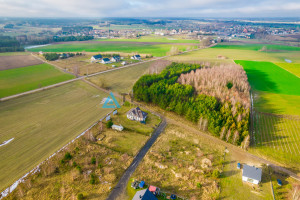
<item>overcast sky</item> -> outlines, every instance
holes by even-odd
[[[0,16],[11,17],[300,17],[300,0],[0,0]]]

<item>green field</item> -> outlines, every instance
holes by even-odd
[[[228,43],[221,43],[211,48],[224,49],[230,49],[249,50],[257,51],[261,50],[264,47],[266,47],[266,51],[300,51],[300,47],[290,46],[281,45],[267,44],[258,44],[240,43],[236,44]]]
[[[0,97],[4,97],[24,92],[42,87],[50,85],[64,81],[74,78],[74,76],[69,74],[64,73],[52,66],[48,64],[41,64],[39,65],[35,65],[26,67],[11,69],[0,71]]]
[[[162,44],[152,45],[154,44],[134,43],[101,43],[91,42],[89,43],[80,43],[60,44],[50,45],[42,47],[34,48],[30,49],[30,51],[37,52],[41,51],[48,52],[79,52],[83,51],[90,52],[118,52],[131,53],[150,54],[154,56],[160,57],[161,56],[165,56],[167,52],[169,52],[172,46],[176,46],[180,50],[184,51],[189,47],[195,47],[190,45]]]
[[[179,39],[181,38],[170,37],[152,36],[143,36],[140,38],[133,38],[127,39],[123,38],[117,39],[100,39],[96,41],[120,41],[137,42],[150,42],[167,43],[190,43],[199,44],[199,41],[197,40]]]
[[[5,56],[20,55],[29,55],[29,53],[27,52],[3,52],[5,53],[0,53],[0,56]]]
[[[77,81],[58,87],[6,101],[0,103],[0,143],[8,140],[14,138],[9,144],[0,147],[0,187],[1,191],[11,184],[68,142],[73,139],[96,121],[98,120],[112,109],[102,109],[100,102],[108,95],[96,89],[81,81]]]
[[[115,92],[121,93],[124,92],[130,92],[134,84],[139,78],[141,76],[146,73],[148,73],[148,70],[152,62],[148,62],[144,63],[138,64],[137,65],[117,70],[107,73],[94,76],[89,78],[89,82],[90,81],[101,87],[106,88]]]
[[[275,64],[283,68],[299,77],[300,75],[300,64],[290,63],[277,63]]]

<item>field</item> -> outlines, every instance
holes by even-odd
[[[23,67],[34,65],[42,64],[43,62],[40,60],[30,55],[14,55],[6,56],[2,55],[0,61],[0,71],[2,70],[18,68]]]
[[[24,55],[28,55],[31,53],[25,52],[2,52],[4,53],[0,53],[0,56],[9,56]]]
[[[298,128],[300,111],[299,105],[300,97],[300,92],[298,88],[300,87],[300,79],[295,75],[272,63],[268,62],[242,61],[240,60],[235,62],[242,65],[247,73],[248,79],[253,91],[252,91],[254,103],[254,110],[252,113],[252,122],[253,126],[252,133],[252,146],[251,151],[260,155],[271,158],[298,171],[300,164],[299,139],[299,126]]]
[[[96,121],[110,111],[110,109],[102,109],[100,103],[107,94],[103,93],[81,81],[78,81],[58,87],[6,101],[0,103],[0,143],[8,140],[14,138],[9,144],[5,145],[0,148],[0,168],[1,172],[0,179],[1,191],[26,173],[65,144],[74,138]]]
[[[0,71],[0,97],[3,97],[12,95],[31,90],[50,85],[64,81],[74,78],[74,75],[66,74],[48,64],[41,64],[39,65],[35,65],[26,67],[11,69]]]
[[[150,113],[146,124],[142,124],[138,122],[131,121],[126,118],[126,113],[132,106],[122,106],[118,111],[117,115],[113,116],[113,123],[124,125],[124,130],[121,132],[106,128],[105,121],[102,125],[98,124],[90,130],[90,132],[79,139],[69,146],[65,151],[61,152],[55,156],[48,162],[42,165],[39,173],[29,177],[25,183],[18,186],[18,188],[10,195],[5,199],[14,199],[18,198],[25,199],[76,199],[77,195],[81,193],[87,199],[106,199],[112,188],[129,165],[140,148],[142,147],[149,137],[149,133],[153,131],[153,129],[160,121],[158,117]],[[62,164],[61,160],[66,152],[70,153],[72,157],[70,160]],[[91,184],[92,176],[96,177],[93,183]],[[91,161],[94,157],[94,162]],[[32,184],[28,185],[29,181]]]
[[[265,47],[265,51],[300,51],[300,47],[288,46],[283,45],[265,44],[258,44],[240,43],[235,44],[229,43],[221,43],[216,46],[215,46],[211,48],[226,49],[230,49],[249,50],[258,51],[262,50],[263,47]]]
[[[84,51],[89,52],[115,52],[134,53],[134,52],[142,54],[150,54],[157,57],[164,56],[169,52],[172,46],[176,46],[180,50],[184,51],[188,48],[194,47],[193,45],[159,44],[150,44],[126,42],[127,43],[109,42],[104,43],[95,41],[90,41],[88,42],[76,42],[50,45],[42,47],[34,48],[30,49],[30,51],[37,52],[41,51],[48,52],[80,52]]]
[[[145,62],[147,63],[143,63],[133,66],[117,70],[107,73],[98,75],[88,78],[91,82],[103,88],[105,88],[119,93],[126,92],[126,93],[131,91],[132,87],[137,80],[138,80],[140,76],[146,73],[148,73],[149,69],[149,68],[153,62]]]
[[[299,77],[300,75],[300,64],[298,63],[299,64],[291,63],[276,63],[276,65],[281,67],[294,74]]]

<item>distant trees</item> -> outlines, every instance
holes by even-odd
[[[19,40],[18,42],[15,38],[14,38],[7,36],[0,36],[0,52],[9,52],[24,51],[24,48],[20,46]]]
[[[134,85],[133,90],[135,99],[149,103],[153,103],[164,109],[171,111],[183,116],[188,120],[198,124],[199,129],[205,131],[209,131],[222,139],[234,144],[239,145],[244,141],[244,145],[249,145],[243,140],[248,139],[249,118],[248,99],[246,99],[249,87],[246,83],[239,84],[237,80],[231,79],[233,85],[231,89],[228,89],[226,85],[228,82],[226,77],[224,81],[221,76],[222,81],[218,81],[219,71],[215,78],[210,72],[205,74],[206,76],[202,77],[201,70],[207,69],[199,65],[193,64],[172,63],[159,74],[147,75],[142,76]],[[225,94],[229,94],[224,99],[218,98],[223,96],[222,90],[234,90],[234,92],[240,91],[243,95],[242,98],[232,99],[231,92]],[[217,86],[213,84],[217,84],[219,92],[219,94],[211,90]],[[239,100],[246,100],[240,104]],[[233,72],[233,76],[238,75]]]
[[[44,56],[46,60],[51,61],[53,61],[59,59],[60,54],[54,53],[44,53],[43,56]]]
[[[90,36],[88,35],[86,36],[64,36],[62,37],[54,36],[53,39],[54,42],[58,42],[73,41],[80,41],[93,40],[94,38],[94,36]]]

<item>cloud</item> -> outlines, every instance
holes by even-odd
[[[246,0],[170,0],[113,0],[71,0],[13,0],[0,0],[0,16],[15,17],[285,17],[300,17],[300,4],[299,0],[254,0],[250,1]]]

